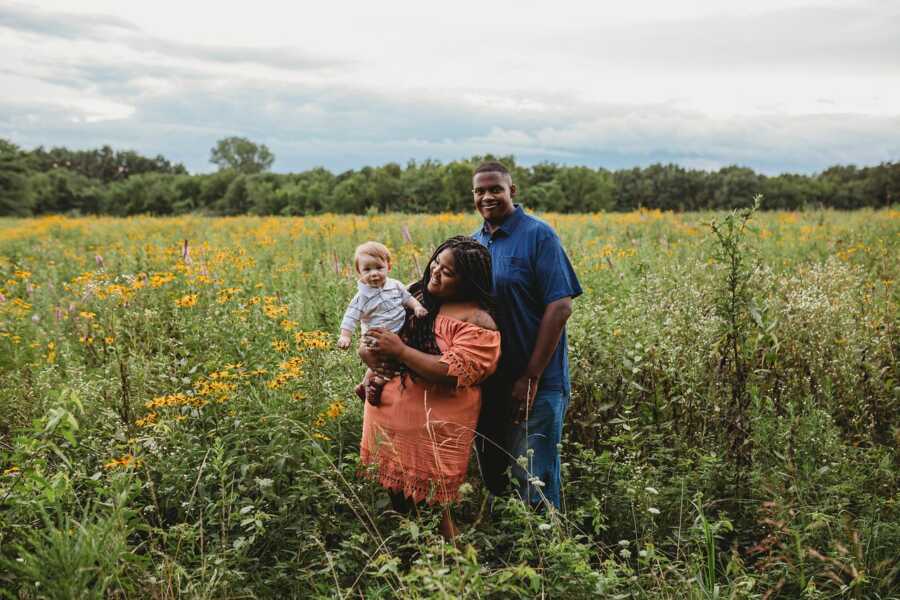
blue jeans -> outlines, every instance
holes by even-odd
[[[532,505],[539,504],[545,499],[558,509],[560,508],[560,494],[561,486],[559,445],[561,441],[564,416],[569,402],[569,393],[562,390],[544,390],[537,393],[527,422],[512,427],[506,446],[513,459],[512,472],[519,484],[518,492],[523,500]],[[533,451],[529,457],[529,449]]]

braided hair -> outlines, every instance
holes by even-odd
[[[495,305],[492,290],[493,284],[490,251],[472,238],[464,236],[454,236],[445,241],[435,250],[426,267],[421,280],[410,286],[409,292],[417,297],[429,313],[423,318],[416,318],[411,310],[407,309],[407,318],[400,335],[409,346],[429,354],[441,354],[436,341],[434,332],[435,320],[442,303],[441,299],[435,297],[428,292],[428,282],[431,276],[431,269],[439,254],[448,249],[452,250],[456,272],[460,282],[458,296],[462,299],[473,301],[494,317],[495,313]]]

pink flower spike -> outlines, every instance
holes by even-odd
[[[413,243],[412,242],[410,231],[407,224],[404,224],[402,228],[402,236],[405,242],[409,243]]]
[[[182,255],[183,261],[188,265],[192,264],[192,260],[190,254],[189,242],[186,238],[183,242]]]
[[[98,267],[103,268],[104,266],[104,259],[98,254],[96,255],[95,256],[95,261]]]

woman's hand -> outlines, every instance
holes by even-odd
[[[394,361],[388,359],[366,345],[366,338],[362,336],[358,350],[358,355],[363,362],[368,367],[374,372],[385,379],[390,379],[399,374],[399,365]]]
[[[406,344],[402,341],[398,335],[388,330],[379,328],[368,329],[365,337],[367,338],[365,341],[366,345],[377,353],[382,357],[400,360],[403,353],[407,348]]]

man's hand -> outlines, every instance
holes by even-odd
[[[511,394],[514,402],[519,405],[519,411],[515,421],[516,424],[526,421],[529,414],[532,408],[537,391],[539,377],[535,377],[524,374],[513,383]]]

